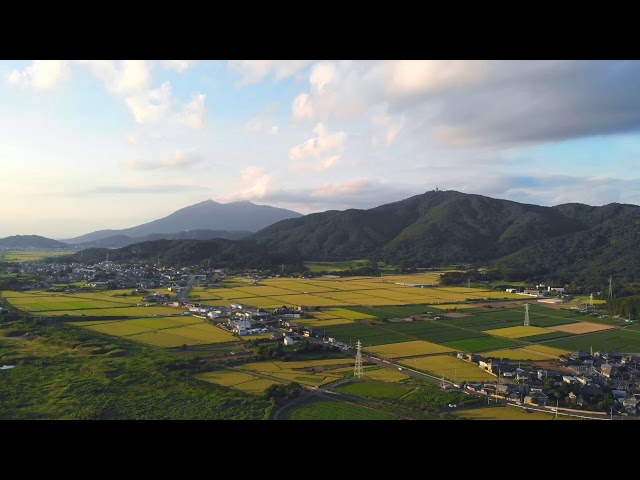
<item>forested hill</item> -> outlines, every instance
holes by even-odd
[[[329,211],[281,221],[265,228],[250,237],[274,251],[297,251],[305,258],[319,260],[341,260],[357,258],[374,258],[396,264],[406,263],[427,266],[449,264],[453,262],[472,262],[496,259],[548,239],[589,229],[593,226],[630,211],[640,211],[640,207],[631,205],[595,207],[578,204],[569,204],[556,207],[546,207],[451,191],[431,191],[407,199],[366,210]]]
[[[169,265],[177,267],[209,264],[213,267],[220,268],[278,268],[282,265],[302,264],[302,259],[292,252],[276,253],[268,251],[264,245],[260,245],[251,240],[237,240],[213,239],[211,240],[164,240],[150,241],[134,244],[118,249],[92,248],[54,260],[67,263],[80,262],[88,264],[101,262],[107,260],[115,262],[145,262],[156,263],[159,257],[161,265]]]
[[[494,262],[493,267],[501,273],[505,279],[514,278],[550,278],[559,284],[575,283],[586,290],[597,291],[608,287],[608,279],[613,276],[617,289],[623,288],[623,283],[636,282],[640,281],[640,213],[628,213],[624,215],[585,231],[548,240],[518,251]],[[618,295],[623,291],[616,291]]]

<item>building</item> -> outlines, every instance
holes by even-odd
[[[298,343],[293,337],[288,336],[284,336],[284,345],[288,346],[291,345]]]

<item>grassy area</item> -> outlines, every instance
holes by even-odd
[[[398,416],[388,413],[358,405],[334,401],[313,401],[295,408],[289,413],[290,420],[397,420],[401,418]]]
[[[351,382],[339,386],[336,390],[346,393],[360,396],[381,399],[393,399],[401,397],[411,391],[413,387],[387,382],[363,381],[359,381],[357,382]]]
[[[193,379],[190,374],[199,372],[200,364],[191,360],[177,359],[169,354],[124,340],[77,328],[62,323],[44,322],[36,324],[22,321],[2,324],[1,333],[13,335],[0,337],[0,362],[16,368],[0,372],[0,419],[214,419],[267,419],[272,411],[268,400]],[[37,336],[31,341],[14,335],[27,332]]]

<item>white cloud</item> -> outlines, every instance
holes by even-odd
[[[201,162],[202,158],[198,155],[192,152],[185,153],[184,151],[178,149],[171,155],[158,161],[150,160],[130,160],[123,162],[123,165],[127,170],[142,171],[165,169],[181,170],[192,166],[197,163]]]
[[[270,128],[269,133],[272,135],[277,135],[279,132],[279,127],[276,125],[274,125]]]
[[[386,83],[386,89],[389,93],[400,96],[421,94],[441,90],[450,87],[476,84],[485,78],[486,70],[484,63],[480,61],[442,60],[403,60],[390,62],[388,66],[389,71]]]
[[[320,163],[314,168],[318,171],[323,171],[333,166],[339,161],[347,136],[345,132],[341,132],[329,133],[328,128],[322,123],[318,123],[314,130],[317,134],[317,137],[312,138],[300,145],[291,148],[289,152],[289,158],[295,162],[300,162],[310,158],[320,159]],[[324,154],[334,153],[329,158],[323,158]]]
[[[233,193],[224,195],[219,195],[214,197],[217,201],[226,202],[230,202],[244,200],[251,200],[262,199],[270,195],[270,187],[273,179],[271,174],[266,174],[261,167],[251,166],[244,169],[240,172],[239,190]]]
[[[45,90],[53,88],[70,77],[70,73],[69,62],[57,60],[34,60],[31,65],[20,71],[14,69],[7,77],[7,83],[12,86],[32,88],[38,90]]]
[[[235,85],[241,87],[261,82],[265,78],[271,74],[275,75],[276,80],[280,80],[294,75],[311,63],[311,61],[307,60],[231,60],[228,64],[230,70],[241,75],[241,79]]]
[[[170,107],[171,101],[171,87],[169,82],[165,82],[158,88],[140,92],[125,98],[125,102],[130,109],[136,121],[140,124],[150,122],[155,122],[159,120],[166,114]]]
[[[127,135],[127,138],[128,142],[134,145],[136,145],[138,142],[138,138],[137,134],[133,133],[131,133]]]
[[[319,63],[313,67],[309,80],[313,91],[319,94],[323,93],[326,89],[329,86],[336,81],[337,77],[336,67],[330,63]]]
[[[206,110],[205,106],[206,94],[197,93],[192,96],[192,101],[183,106],[180,116],[181,122],[189,127],[198,129],[202,127]]]
[[[304,93],[297,96],[294,100],[292,106],[292,111],[295,119],[302,119],[306,118],[313,119],[315,115],[315,111],[312,100],[310,94]]]
[[[195,65],[200,61],[197,60],[165,60],[161,62],[162,66],[166,69],[175,71],[179,73],[183,73],[184,72]]]
[[[196,129],[201,128],[206,110],[205,105],[206,94],[198,93],[193,94],[189,102],[182,105],[176,100],[172,98],[172,90],[170,82],[166,81],[156,88],[151,88],[152,80],[152,63],[144,60],[128,60],[122,61],[100,60],[75,61],[76,64],[88,66],[92,72],[104,85],[108,92],[120,99],[127,105],[138,124],[155,123],[164,119],[168,119]],[[183,71],[194,63],[190,61],[169,61],[161,63],[164,67],[178,71]]]

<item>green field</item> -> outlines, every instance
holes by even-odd
[[[75,252],[49,251],[27,251],[9,250],[7,251],[0,251],[0,262],[9,262],[14,263],[23,262],[38,261],[48,257],[64,256],[73,254]]]
[[[486,337],[486,334],[478,331],[463,329],[448,325],[448,320],[443,320],[439,321],[423,321],[403,322],[393,323],[385,326],[386,329],[407,335],[414,336],[423,340],[441,343],[472,338],[479,338]]]
[[[614,329],[590,334],[576,335],[557,340],[553,340],[544,344],[548,346],[571,351],[590,351],[591,347],[595,351],[617,351],[623,353],[640,353],[640,332],[628,330]]]
[[[339,386],[336,390],[346,393],[361,396],[379,399],[393,399],[401,397],[411,391],[413,387],[386,382],[379,382],[365,381],[363,382],[352,382]]]
[[[347,344],[354,346],[357,340],[360,340],[363,346],[373,346],[415,340],[408,336],[391,331],[375,326],[358,323],[353,324],[330,326],[323,329],[327,337],[332,337]]]
[[[398,363],[409,368],[426,371],[438,377],[443,376],[448,380],[457,381],[468,381],[466,382],[476,381],[495,380],[496,377],[486,372],[476,364],[459,359],[455,356],[451,355],[438,355],[419,358],[405,359]]]
[[[335,401],[314,401],[295,408],[288,413],[291,420],[398,420],[401,418],[394,415],[369,408],[363,406]]]
[[[123,336],[135,341],[141,342],[160,347],[169,348],[179,347],[183,345],[187,346],[237,342],[238,338],[231,333],[218,327],[206,323],[202,320],[194,317],[170,317],[168,318],[161,318],[109,321],[68,322],[72,325],[115,336]]]
[[[399,358],[413,356],[451,352],[451,349],[438,344],[421,340],[414,340],[416,341],[400,342],[402,343],[380,345],[370,348],[371,351],[377,355],[387,358]]]

